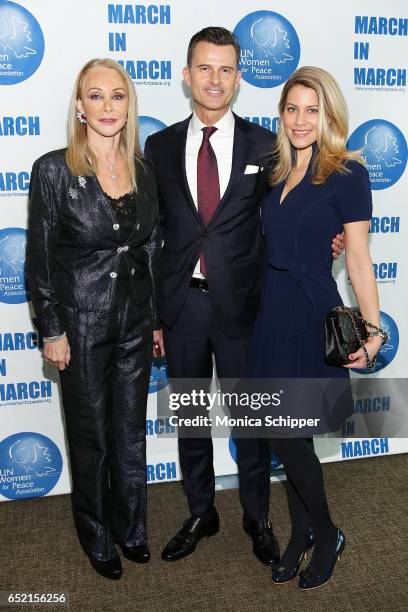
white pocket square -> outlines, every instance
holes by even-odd
[[[244,174],[251,174],[258,173],[262,168],[256,165],[254,165],[248,164],[245,169]]]

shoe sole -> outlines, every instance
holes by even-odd
[[[291,582],[296,579],[297,575],[297,574],[292,578],[284,581],[276,582],[274,581],[272,577],[272,583],[276,585],[282,585],[287,584]]]
[[[310,587],[300,587],[299,585],[300,590],[304,591],[308,591],[317,589],[323,586],[329,582],[332,576],[330,576],[326,581],[316,586]]]

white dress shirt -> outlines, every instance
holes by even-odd
[[[230,179],[232,160],[235,121],[231,108],[214,126],[218,130],[210,137],[210,142],[214,151],[217,161],[220,189],[220,198],[222,198],[225,192]],[[198,154],[203,138],[202,128],[207,127],[198,117],[194,112],[189,124],[187,135],[186,148],[186,172],[188,184],[195,205],[197,208],[197,160]],[[198,261],[194,272],[194,276],[201,277],[199,261]]]

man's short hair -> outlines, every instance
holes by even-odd
[[[187,54],[187,63],[188,67],[191,67],[193,51],[197,44],[202,41],[211,43],[216,45],[223,46],[230,45],[234,47],[236,53],[237,67],[239,69],[240,53],[240,46],[238,40],[232,32],[222,27],[209,26],[194,34],[189,43]]]

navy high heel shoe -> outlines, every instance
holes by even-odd
[[[272,581],[276,584],[282,584],[290,581],[294,579],[297,575],[299,571],[300,566],[304,558],[307,558],[308,552],[314,545],[314,533],[310,530],[308,535],[308,539],[306,547],[301,553],[297,564],[293,567],[288,568],[282,565],[276,569],[272,569]]]
[[[309,566],[300,573],[299,586],[301,590],[307,590],[317,588],[328,582],[331,577],[337,561],[341,559],[341,555],[345,546],[345,537],[342,531],[338,528],[337,535],[337,539],[330,566],[325,570],[318,573]]]

